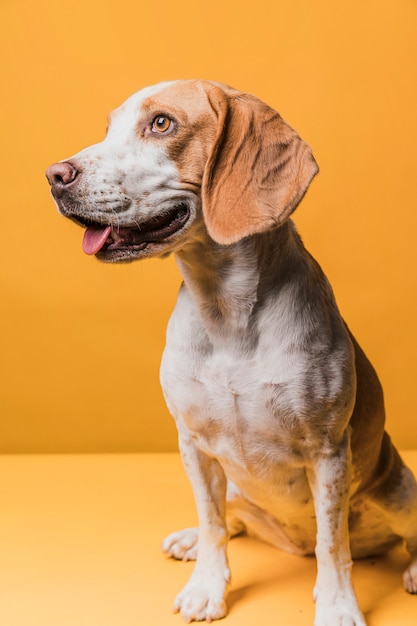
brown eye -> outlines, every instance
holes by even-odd
[[[171,130],[173,126],[173,122],[170,118],[166,116],[160,115],[155,118],[152,123],[152,131],[158,133],[166,133]]]

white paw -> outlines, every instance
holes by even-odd
[[[174,612],[180,612],[185,622],[189,623],[193,621],[205,621],[210,622],[224,617],[227,613],[227,608],[225,599],[227,583],[230,577],[228,568],[222,577],[204,574],[200,572],[195,571],[186,585],[176,598],[174,605]]]
[[[414,561],[404,573],[403,578],[404,586],[406,591],[411,594],[417,594],[417,560]]]
[[[168,555],[168,556],[176,559],[185,561],[196,560],[197,555],[198,533],[198,528],[189,528],[178,532],[175,532],[168,536],[162,543],[162,551]]]
[[[339,604],[334,604],[320,607],[317,608],[314,626],[366,626],[366,623],[362,614],[358,608]]]

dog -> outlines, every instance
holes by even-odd
[[[379,554],[404,541],[411,560],[403,578],[406,591],[417,594],[417,484],[385,432],[383,394],[377,375],[339,313],[332,290],[319,265],[305,249],[290,217],[319,169],[310,148],[276,111],[254,96],[210,80],[168,81],[140,90],[112,113],[105,140],[47,168],[47,175],[59,212],[84,227],[83,252],[106,262],[124,262],[175,254],[183,280],[167,332],[167,342],[161,365],[161,382],[168,407],[177,423],[181,456],[195,496],[200,526],[171,534],[162,544],[163,552],[177,559],[197,559],[190,580],[176,598],[174,608],[187,622],[220,619],[227,614],[226,597],[230,574],[227,556],[228,538],[245,532],[293,554],[317,556],[317,578],[315,586],[316,626],[365,626],[351,580],[352,559]]]

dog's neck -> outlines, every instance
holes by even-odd
[[[185,285],[198,308],[205,327],[212,335],[224,341],[230,336],[243,335],[242,330],[247,331],[253,323],[254,313],[258,305],[268,294],[273,285],[277,285],[280,275],[288,265],[288,256],[297,256],[297,249],[301,243],[293,225],[290,221],[275,230],[252,236],[230,246],[222,246],[214,242],[206,233],[196,238],[176,254],[178,263]]]

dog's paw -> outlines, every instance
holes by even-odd
[[[314,621],[314,626],[366,626],[365,618],[357,607],[351,607],[337,604],[335,605],[327,605],[317,609],[315,623]]]
[[[227,608],[225,599],[227,583],[230,577],[230,573],[227,569],[223,578],[215,578],[212,576],[206,576],[201,573],[194,572],[189,581],[177,597],[174,604],[174,612],[180,613],[186,623],[194,621],[205,621],[209,623],[222,618],[227,614]]]
[[[417,559],[411,563],[411,564],[406,570],[403,575],[404,588],[408,593],[413,594],[417,594]]]
[[[196,560],[198,539],[198,528],[190,528],[177,532],[175,532],[168,536],[162,543],[162,551],[170,557],[185,561]]]

